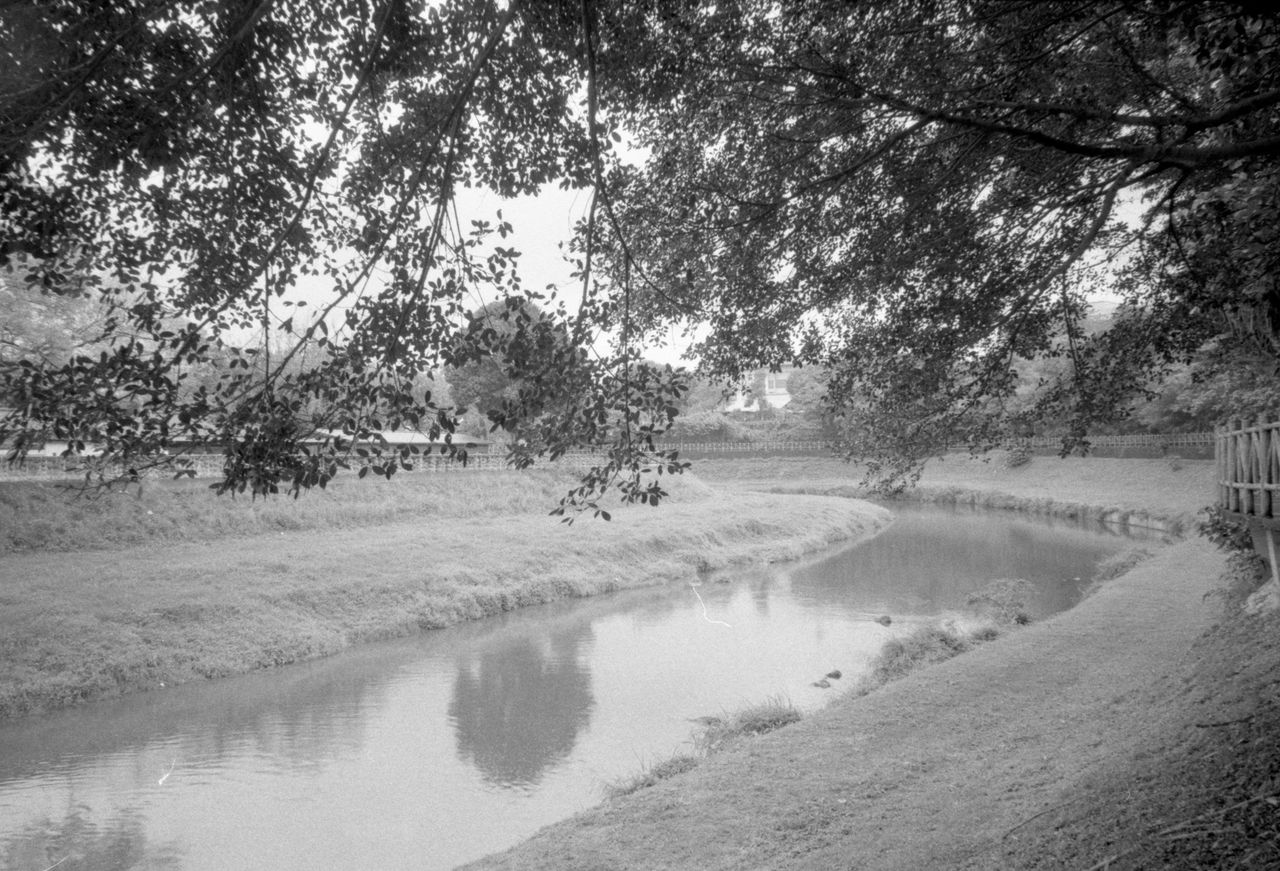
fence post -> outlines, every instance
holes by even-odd
[[[1266,461],[1267,472],[1266,479],[1267,483],[1273,486],[1280,485],[1280,421],[1272,423],[1269,440],[1269,449]],[[1276,506],[1276,499],[1280,497],[1280,491],[1273,490],[1271,507],[1273,516],[1277,515]]]
[[[1239,510],[1238,492],[1235,486],[1237,467],[1236,455],[1238,435],[1235,430],[1235,421],[1228,421],[1228,431],[1225,435],[1226,449],[1226,473],[1223,478],[1227,492],[1226,506],[1229,511],[1235,512]]]
[[[1253,492],[1249,487],[1249,440],[1248,425],[1242,417],[1235,420],[1235,472],[1233,476],[1238,494],[1235,499],[1244,515],[1253,510]]]
[[[1271,507],[1273,495],[1270,489],[1269,462],[1270,453],[1269,430],[1264,416],[1259,416],[1257,420],[1257,430],[1255,445],[1256,449],[1253,466],[1254,474],[1254,483],[1258,487],[1256,491],[1255,514],[1261,517],[1269,517],[1271,513]]]
[[[1226,465],[1226,452],[1225,435],[1226,429],[1224,425],[1216,424],[1214,430],[1214,447],[1215,467],[1217,478],[1218,503],[1224,507],[1228,505]]]

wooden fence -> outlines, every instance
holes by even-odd
[[[1277,557],[1277,531],[1280,527],[1280,421],[1268,422],[1261,418],[1252,426],[1241,419],[1216,431],[1215,454],[1217,464],[1220,507],[1231,515],[1248,523],[1254,536],[1255,549],[1261,550],[1259,536],[1265,541],[1266,557],[1271,569],[1273,582],[1280,587],[1280,561]]]
[[[833,452],[830,442],[818,440],[772,440],[768,441],[698,442],[683,442],[659,443],[660,448],[670,450],[678,450],[682,456],[689,455],[716,455],[739,454],[764,455],[829,455]]]
[[[1192,432],[1190,433],[1102,435],[1088,436],[1090,447],[1101,448],[1148,447],[1172,448],[1177,447],[1209,446],[1215,444],[1215,432]],[[1036,436],[1013,440],[1013,445],[1035,448],[1061,448],[1062,436]]]
[[[660,444],[661,448],[678,450],[682,458],[695,459],[735,456],[832,456],[832,444],[821,440],[758,440],[726,442],[676,442]],[[1186,447],[1207,447],[1216,444],[1222,433],[1199,433],[1104,435],[1089,438],[1093,448],[1158,448],[1165,450]],[[439,455],[414,457],[414,469],[431,472],[506,469],[506,447],[500,444],[493,444],[487,449],[471,450],[467,467]],[[8,466],[0,460],[0,478],[61,478],[82,476],[84,472],[77,458],[30,456],[19,466]],[[219,454],[195,454],[183,456],[200,478],[216,477],[222,473],[223,457]],[[585,451],[568,454],[556,462],[556,468],[583,470],[601,461],[597,455]],[[1041,436],[1011,441],[1009,446],[1056,450],[1061,446],[1061,438],[1054,436]],[[538,466],[545,467],[545,461],[539,461]],[[1277,443],[1273,434],[1271,444]]]
[[[1215,454],[1218,472],[1219,502],[1223,509],[1251,517],[1270,520],[1280,518],[1280,452],[1280,421],[1267,422],[1260,420],[1252,426],[1240,420],[1215,432]]]

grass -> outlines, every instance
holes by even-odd
[[[971,649],[982,640],[991,640],[996,636],[987,628],[970,634],[946,625],[931,625],[916,629],[908,635],[888,641],[871,663],[868,670],[855,685],[854,695],[865,695],[886,684],[903,678],[920,669],[952,658]]]
[[[891,682],[899,680],[921,669],[953,658],[989,641],[993,641],[1010,628],[1030,624],[1028,605],[1035,592],[1034,585],[1023,579],[994,579],[969,596],[965,605],[976,619],[969,621],[961,620],[923,626],[902,637],[887,641],[851,690],[854,696],[865,695]]]
[[[461,470],[399,475],[391,480],[340,478],[324,490],[315,490],[295,499],[286,496],[256,499],[213,495],[206,480],[153,480],[124,491],[86,491],[73,482],[0,481],[0,552],[111,550],[143,545],[216,540],[230,536],[328,529],[360,529],[413,519],[492,517],[507,514],[545,515],[577,481],[573,473],[550,471]],[[672,502],[695,501],[710,494],[710,489],[692,476],[675,476],[666,483]]]
[[[1083,592],[1083,597],[1087,598],[1097,592],[1108,581],[1113,580],[1125,574],[1154,555],[1153,551],[1145,547],[1132,547],[1106,558],[1100,562],[1089,584]]]
[[[297,500],[235,501],[189,486],[152,487],[85,508],[48,498],[50,493],[20,487],[24,530],[61,522],[67,529],[38,549],[27,546],[0,557],[0,718],[325,656],[362,642],[401,636],[536,604],[693,577],[700,571],[741,563],[789,560],[841,540],[871,533],[887,521],[887,513],[848,500],[779,498],[761,494],[721,494],[693,479],[676,479],[667,505],[617,508],[611,523],[586,518],[569,527],[546,515],[571,476],[542,472],[471,472],[429,475],[392,482],[358,482]],[[147,506],[179,506],[170,518]]]
[[[691,754],[677,754],[650,766],[645,766],[637,773],[623,778],[605,787],[606,797],[615,798],[631,794],[692,770],[700,764],[701,757]]]
[[[1011,469],[1004,461],[1005,453],[996,451],[984,459],[952,454],[929,463],[917,487],[904,493],[904,498],[918,501],[972,505],[983,508],[1095,520],[1162,530],[1177,536],[1194,530],[1197,512],[1215,500],[1215,472],[1212,460],[1185,460],[1178,464],[1156,459],[1064,458],[1036,456],[1032,462]],[[866,495],[860,485],[862,469],[831,457],[779,457],[696,461],[694,471],[707,482],[775,492],[796,492],[851,496]]]
[[[800,721],[802,715],[787,699],[772,697],[764,701],[723,716],[703,718],[700,728],[693,737],[695,754],[679,753],[605,787],[607,796],[613,798],[628,795],[695,768],[706,758],[725,751],[748,739],[771,732]]]

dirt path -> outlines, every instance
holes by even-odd
[[[1008,868],[1009,853],[1017,849],[1019,824],[1068,802],[1117,759],[1136,758],[1176,713],[1152,697],[1152,689],[1184,667],[1193,643],[1213,621],[1216,606],[1204,598],[1224,561],[1206,542],[1195,540],[1174,545],[1066,614],[888,686],[862,699],[845,699],[796,726],[754,742],[740,753],[715,757],[691,773],[553,827],[510,852],[474,866],[489,868],[886,868]]]

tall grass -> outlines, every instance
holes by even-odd
[[[188,541],[208,541],[228,536],[266,534],[302,530],[352,529],[418,519],[491,517],[509,514],[547,514],[577,481],[573,473],[553,470],[460,470],[451,472],[402,474],[392,479],[339,479],[326,489],[309,492],[296,499],[286,496],[253,499],[242,496],[214,495],[206,481],[147,480],[142,486],[108,492],[87,490],[75,484],[19,481],[0,482],[0,552],[100,550]],[[708,487],[695,479],[677,476],[666,483],[673,502],[696,500],[708,494]]]
[[[606,791],[607,796],[613,798],[628,795],[695,768],[706,758],[726,750],[748,739],[774,731],[799,721],[802,716],[789,700],[779,697],[772,697],[764,701],[718,717],[707,717],[700,720],[700,729],[696,730],[692,738],[695,753],[678,753],[608,785]]]
[[[922,627],[903,637],[887,641],[881,651],[872,661],[868,670],[857,685],[856,694],[863,695],[887,683],[898,680],[920,669],[952,658],[973,648],[979,639],[952,627],[935,625]],[[993,638],[989,631],[983,631],[983,639]]]

